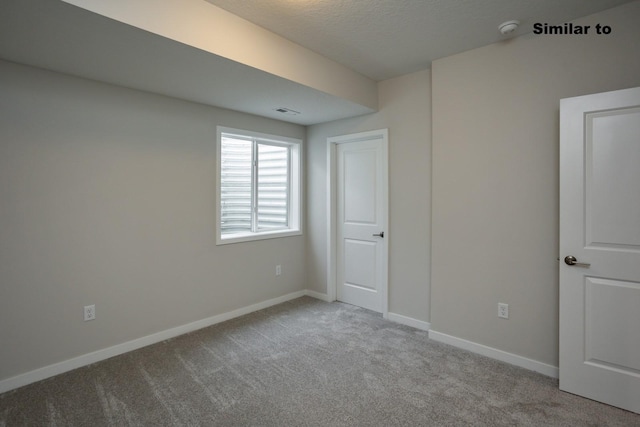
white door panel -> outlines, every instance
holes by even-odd
[[[587,277],[585,291],[585,361],[625,371],[631,374],[640,375],[640,326],[640,283],[636,283]],[[619,316],[620,312],[626,313],[624,317]]]
[[[376,276],[377,274],[376,267],[378,256],[377,243],[373,242],[360,240],[344,239],[343,274],[342,272],[343,279],[338,283],[342,285],[339,294],[339,300],[377,311],[380,311],[380,284]]]
[[[640,217],[640,151],[638,147],[638,139],[640,135],[640,108],[634,108],[595,113],[589,113],[586,117],[586,147],[587,207],[586,211],[587,239],[588,245],[601,245],[612,247],[623,245],[640,246],[640,229],[637,225]]]
[[[386,307],[387,266],[387,242],[385,233],[387,224],[387,155],[387,142],[386,131],[376,131],[361,134],[349,135],[330,139],[336,146],[336,279],[336,291],[338,300],[383,313]]]
[[[365,148],[358,150],[353,149],[347,150],[343,144],[339,148],[339,160],[342,153],[343,183],[343,196],[341,201],[344,205],[344,224],[365,224],[376,225],[376,195],[377,147]]]
[[[640,413],[640,88],[561,100],[560,244],[560,389]],[[573,256],[581,265],[564,262],[566,256]]]
[[[374,291],[377,290],[376,276],[375,271],[377,255],[377,243],[368,241],[344,239],[344,282],[349,285]]]

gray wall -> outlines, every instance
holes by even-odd
[[[387,234],[389,238],[389,311],[423,321],[429,320],[430,198],[431,133],[430,122],[431,108],[430,71],[426,70],[378,83],[380,112],[364,116],[308,127],[307,168],[307,237],[307,280],[309,289],[323,293],[327,292],[327,137],[342,135],[384,128],[389,128],[389,195],[390,229]]]
[[[433,213],[431,322],[433,330],[557,366],[558,362],[558,198],[559,100],[563,98],[636,86],[640,84],[640,3],[633,3],[578,20],[578,24],[593,26],[598,23],[613,27],[612,35],[568,36],[538,36],[531,34],[435,61],[433,65]],[[497,319],[497,302],[509,303],[510,320]]]
[[[73,357],[304,289],[305,271],[305,236],[221,246],[215,246],[215,152],[216,124],[304,139],[303,127],[93,82],[0,61],[0,287],[0,380]],[[97,320],[83,323],[83,305],[96,304]],[[275,277],[275,264],[283,265],[283,276]]]

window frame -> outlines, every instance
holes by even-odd
[[[220,245],[302,235],[302,158],[302,140],[295,138],[286,137],[220,126],[217,126],[216,177],[216,245]],[[268,231],[255,231],[223,235],[221,226],[222,214],[221,186],[222,182],[222,159],[221,155],[223,135],[243,139],[248,139],[270,145],[287,146],[289,150],[288,172],[290,185],[288,197],[288,228]],[[252,220],[257,220],[255,212],[255,200],[252,199]],[[252,185],[257,184],[257,176],[252,178]]]

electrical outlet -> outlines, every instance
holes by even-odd
[[[276,276],[280,276],[282,273],[281,265],[276,265]]]
[[[95,305],[87,305],[89,306],[84,306],[84,321],[94,320],[96,317]]]
[[[508,304],[502,303],[498,303],[498,317],[501,318],[508,319],[509,317],[509,308]]]

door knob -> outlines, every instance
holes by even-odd
[[[584,267],[586,268],[590,267],[590,263],[583,263],[577,262],[577,259],[573,256],[569,255],[564,258],[564,261],[567,265],[572,266]]]
[[[384,238],[384,231],[381,232],[376,234],[373,234],[374,237],[379,237]]]

